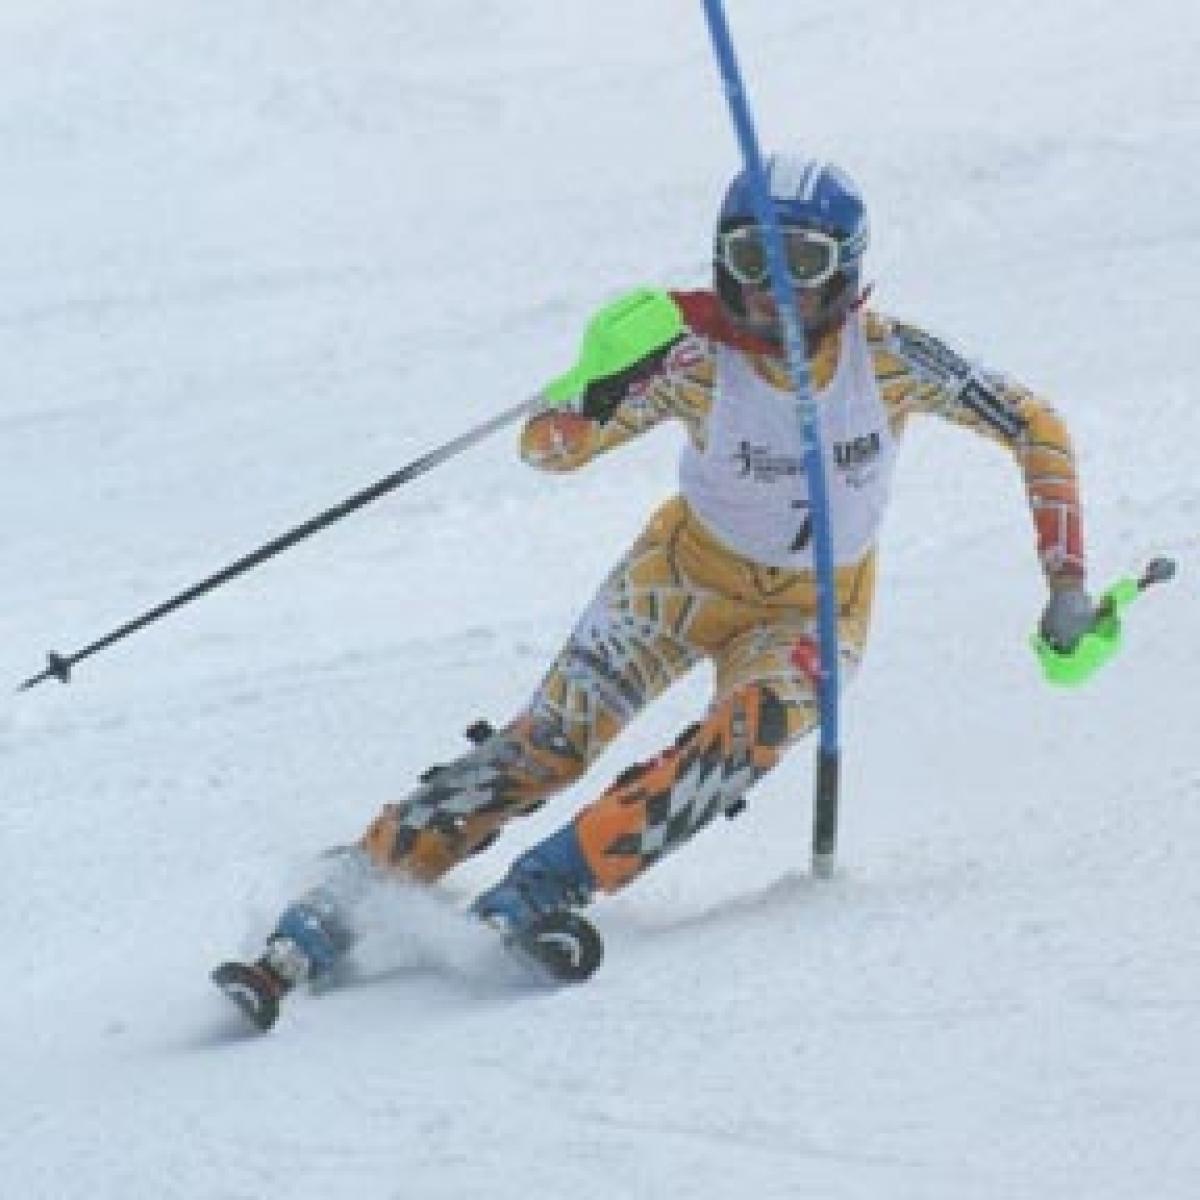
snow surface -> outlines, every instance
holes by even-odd
[[[242,1038],[205,979],[213,962],[251,946],[323,847],[349,839],[481,714],[501,720],[523,702],[607,567],[672,485],[679,432],[660,432],[574,478],[548,479],[522,467],[506,434],[80,667],[74,683],[0,698],[0,1038],[0,1194],[17,1198],[714,1198],[1180,1200],[1200,1194],[1199,766],[1197,762],[1195,292],[1200,273],[1200,16],[1189,0],[738,3],[730,12],[765,142],[805,144],[849,166],[871,196],[878,305],[935,327],[1054,397],[1071,419],[1081,456],[1092,560],[1098,585],[1163,552],[1180,558],[1181,577],[1130,614],[1127,653],[1086,690],[1055,694],[1039,681],[1025,643],[1043,599],[1019,482],[1006,456],[935,422],[913,430],[898,472],[871,650],[848,704],[839,873],[827,884],[807,878],[812,754],[801,749],[759,789],[743,819],[717,828],[596,912],[610,955],[589,987],[533,993],[494,968],[492,950],[431,897],[398,894],[371,950],[378,979],[291,1007],[271,1038]],[[67,652],[531,391],[565,365],[591,308],[631,284],[703,282],[713,211],[736,155],[698,6],[673,0],[402,0],[9,0],[0,11],[0,677],[16,686],[51,648]],[[705,703],[701,674],[677,688],[614,747],[589,779],[447,881],[459,904],[629,761],[660,746]]]

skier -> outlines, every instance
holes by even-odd
[[[672,682],[704,659],[715,666],[714,696],[706,712],[655,759],[631,766],[554,833],[515,859],[505,876],[475,899],[474,913],[516,935],[625,886],[720,815],[737,812],[750,788],[818,723],[815,579],[805,478],[779,319],[744,171],[727,188],[715,233],[713,290],[671,293],[686,334],[570,405],[544,403],[523,428],[519,453],[535,469],[572,471],[672,417],[686,428],[677,495],[659,509],[588,605],[526,707],[501,729],[472,728],[474,746],[457,761],[430,769],[414,789],[381,812],[356,845],[342,852],[329,879],[284,912],[261,959],[234,983],[265,991],[268,1009],[294,983],[328,974],[353,941],[353,900],[362,879],[379,874],[430,883],[493,841],[504,825],[579,779],[621,729]],[[1048,594],[1039,629],[1054,646],[1069,651],[1096,617],[1086,586],[1079,495],[1068,431],[1053,409],[1022,386],[974,364],[934,336],[871,310],[862,279],[869,224],[859,188],[834,165],[795,154],[769,158],[768,180],[807,346],[831,512],[840,664],[843,679],[852,677],[867,641],[879,531],[901,435],[911,415],[931,413],[1008,447],[1022,471]]]

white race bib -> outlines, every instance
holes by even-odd
[[[689,443],[680,457],[680,491],[701,521],[737,554],[766,565],[795,571],[814,568],[808,481],[803,464],[804,449],[792,389],[777,388],[760,376],[747,356],[724,344],[716,345],[716,379],[704,451]],[[875,543],[888,499],[896,449],[861,320],[853,316],[844,328],[837,367],[829,384],[815,395],[819,435],[824,462],[835,566],[856,563]]]

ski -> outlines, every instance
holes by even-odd
[[[498,934],[511,959],[519,964],[527,974],[538,982],[553,987],[574,985],[584,982],[595,973],[603,960],[603,940],[595,927],[578,913],[564,910],[545,913],[523,930],[515,931],[500,921],[483,920],[483,924]],[[279,1018],[282,999],[295,985],[265,956],[255,962],[227,961],[211,972],[210,980],[237,1008],[255,1029],[264,1033],[273,1028]]]

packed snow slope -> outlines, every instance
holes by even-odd
[[[803,747],[755,793],[749,808],[595,911],[609,959],[587,988],[548,995],[515,983],[487,940],[428,898],[396,895],[365,954],[374,982],[293,1005],[269,1039],[240,1038],[205,976],[219,958],[250,948],[323,847],[350,839],[429,764],[456,753],[471,719],[515,712],[609,566],[672,486],[680,432],[663,430],[573,478],[542,477],[519,464],[508,432],[79,668],[74,683],[12,693],[51,648],[66,653],[531,391],[567,365],[590,310],[629,285],[704,283],[714,210],[737,157],[698,6],[673,0],[401,0],[10,0],[0,8],[0,793],[0,1063],[0,1192],[17,1200],[528,1197],[879,1200],[1185,1200],[1200,1190],[1200,767],[1198,763],[1196,293],[1200,270],[1200,14],[1187,0],[853,3],[734,0],[730,15],[766,144],[801,144],[847,165],[871,200],[876,305],[928,325],[1051,396],[1069,416],[1079,449],[1095,586],[1171,553],[1181,576],[1130,613],[1123,657],[1077,694],[1043,685],[1026,643],[1044,598],[1017,472],[1004,454],[933,420],[909,433],[886,531],[872,648],[847,702],[840,870],[828,884],[807,878],[812,753]],[[458,905],[629,762],[661,746],[704,706],[709,680],[699,672],[643,718],[580,785],[446,881]]]

